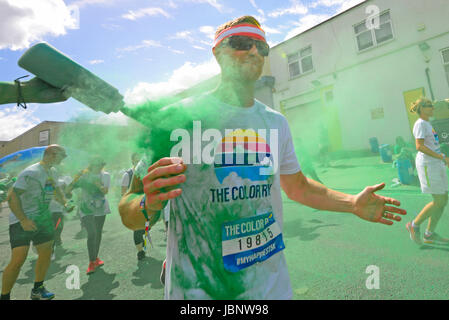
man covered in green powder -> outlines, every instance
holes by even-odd
[[[31,292],[31,300],[49,300],[54,298],[54,294],[46,290],[43,284],[46,273],[50,264],[54,235],[54,228],[51,214],[49,210],[49,204],[54,196],[63,206],[68,205],[57,183],[56,170],[52,167],[59,164],[66,156],[65,149],[58,145],[50,145],[45,150],[41,161],[26,168],[19,174],[8,197],[8,201],[11,212],[9,219],[9,230],[12,253],[10,262],[4,270],[2,281],[2,287],[1,300],[9,300],[11,290],[20,272],[22,266],[26,259],[31,241],[37,250],[38,256],[35,268],[35,278],[34,287]]]
[[[264,32],[254,17],[244,15],[217,28],[213,52],[221,68],[221,82],[216,90],[149,113],[146,118],[155,117],[150,130],[155,131],[147,140],[152,158],[139,164],[130,188],[119,204],[123,225],[136,231],[146,223],[150,225],[156,221],[168,199],[171,205],[168,235],[165,280],[165,299],[292,299],[292,291],[284,253],[281,186],[290,199],[317,209],[352,213],[363,219],[388,225],[401,220],[397,214],[407,214],[404,210],[397,208],[399,201],[379,196],[373,193],[383,188],[384,184],[367,187],[356,196],[334,191],[303,175],[297,160],[287,120],[280,114],[254,99],[254,89],[269,51]],[[160,151],[162,146],[170,146],[170,153]],[[168,133],[159,128],[169,128],[168,123],[174,129]],[[173,140],[179,142],[172,147]]]

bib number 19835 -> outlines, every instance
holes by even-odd
[[[236,272],[257,263],[266,260],[278,252],[285,248],[282,237],[282,233],[278,224],[275,220],[273,214],[271,212],[264,214],[252,217],[228,222],[222,225],[222,253],[225,269],[232,272]]]

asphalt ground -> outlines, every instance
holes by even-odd
[[[431,199],[431,195],[422,195],[418,186],[392,186],[392,179],[397,178],[397,170],[390,164],[381,163],[379,156],[369,157],[332,161],[329,168],[317,168],[318,175],[328,187],[344,192],[355,194],[361,191],[365,186],[385,182],[388,186],[378,194],[396,198],[408,213],[402,221],[391,226],[366,222],[348,213],[323,212],[303,206],[284,197],[284,232],[285,252],[295,298],[299,300],[334,299],[353,299],[372,300],[395,299],[449,299],[449,246],[418,246],[410,240],[405,226]],[[89,277],[85,274],[88,264],[88,259],[85,233],[81,232],[79,220],[73,213],[66,218],[64,230],[62,235],[63,245],[56,250],[56,258],[51,264],[45,282],[46,287],[56,294],[57,300],[112,300],[117,299],[130,300],[163,300],[163,287],[159,280],[166,244],[163,222],[157,223],[152,231],[153,246],[145,260],[138,262],[131,232],[122,225],[117,210],[113,209],[106,219],[100,251],[100,257],[106,264]],[[28,299],[34,278],[35,253],[30,251],[12,293],[12,299]],[[8,227],[8,209],[4,208],[0,214],[0,275],[10,259],[10,249]],[[80,271],[80,289],[70,288],[70,278],[74,274],[65,272],[75,265]],[[449,213],[445,212],[438,225],[437,232],[442,235],[449,236]]]

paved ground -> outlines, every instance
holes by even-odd
[[[407,186],[391,187],[392,181],[397,175],[391,164],[382,164],[377,156],[347,160],[334,161],[331,168],[318,170],[319,175],[326,185],[344,192],[357,193],[366,185],[384,182],[388,185],[381,194],[398,198],[409,215],[401,222],[390,227],[363,221],[349,214],[324,212],[308,208],[284,198],[284,231],[285,251],[291,277],[295,299],[449,299],[449,278],[447,274],[449,263],[449,247],[433,246],[417,246],[410,241],[404,225],[432,198],[421,194],[418,186]],[[85,273],[87,266],[86,238],[80,233],[79,221],[75,219],[66,221],[63,237],[63,247],[57,252],[58,256],[51,266],[45,284],[57,294],[57,299],[163,299],[163,288],[159,281],[160,268],[165,252],[165,239],[163,223],[155,225],[153,236],[154,247],[145,262],[137,262],[131,231],[122,226],[116,209],[106,220],[100,256],[105,262],[105,266],[89,277]],[[37,256],[31,251],[11,296],[16,299],[28,299],[34,275],[32,270]],[[0,270],[4,269],[10,258],[7,209],[0,212]],[[70,276],[64,272],[70,264],[80,268],[80,290],[66,288],[66,280]],[[379,289],[367,289],[366,282],[371,273],[366,273],[368,266],[376,266],[379,271]],[[439,233],[449,236],[449,213],[445,212],[438,227]]]

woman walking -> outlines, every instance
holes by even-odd
[[[109,204],[105,196],[108,192],[110,185],[110,174],[102,170],[106,164],[101,158],[94,158],[91,162],[88,168],[82,171],[75,177],[74,181],[69,187],[69,191],[75,188],[81,188],[80,214],[83,226],[86,228],[88,234],[87,239],[87,244],[89,259],[89,264],[86,274],[94,273],[96,268],[104,265],[104,263],[98,256],[102,237],[102,233],[106,215],[110,213],[110,209]]]
[[[449,240],[438,235],[435,230],[448,201],[448,181],[446,167],[449,163],[449,159],[440,151],[439,137],[428,120],[433,114],[433,105],[431,101],[425,98],[421,98],[412,104],[410,111],[418,114],[420,118],[416,122],[413,129],[413,133],[416,143],[416,148],[418,152],[416,158],[416,166],[421,187],[422,193],[432,195],[433,201],[427,204],[412,222],[407,223],[406,227],[410,234],[410,238],[418,244],[422,244],[420,226],[424,221],[428,219],[428,225],[423,237],[423,242],[427,244],[448,244]]]

